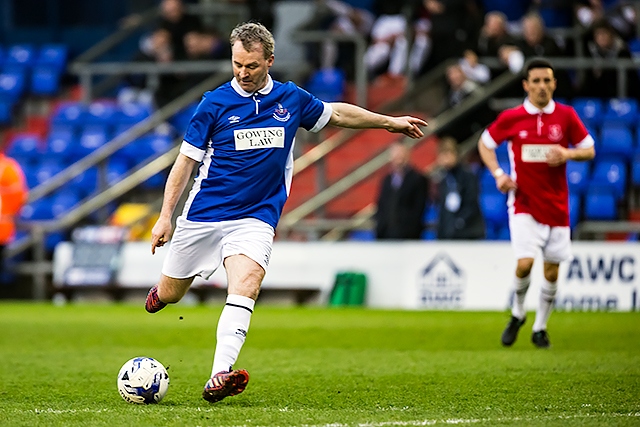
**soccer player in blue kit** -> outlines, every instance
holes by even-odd
[[[275,230],[289,192],[292,178],[294,137],[299,126],[316,133],[328,124],[348,128],[381,128],[415,138],[423,137],[420,127],[428,124],[421,119],[408,116],[396,117],[381,115],[347,103],[325,103],[291,82],[283,83],[272,80],[268,72],[274,61],[274,42],[272,34],[259,23],[243,23],[234,28],[230,37],[234,78],[216,89],[205,93],[189,124],[178,156],[167,179],[160,216],[152,230],[151,252],[166,244],[172,232],[171,216],[197,164],[199,169],[182,213],[178,219],[159,282],[149,292],[145,306],[148,312],[155,313],[170,303],[177,303],[188,290],[195,276],[208,278],[222,263],[227,273],[228,295],[217,326],[217,339],[211,376],[204,387],[203,398],[211,403],[241,393],[249,381],[247,370],[232,368],[244,343],[256,299],[269,262]]]

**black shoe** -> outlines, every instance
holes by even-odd
[[[532,342],[536,347],[541,348],[548,348],[550,347],[550,343],[548,335],[545,329],[537,332],[533,332],[532,337]]]
[[[516,340],[519,329],[523,326],[526,321],[526,315],[522,320],[514,316],[512,316],[505,330],[503,331],[501,339],[503,346],[511,346]]]

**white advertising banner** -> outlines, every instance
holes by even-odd
[[[348,271],[363,272],[367,278],[366,305],[378,308],[478,310],[504,310],[510,303],[516,263],[509,242],[421,242],[275,242],[270,265],[263,285],[264,289],[319,289],[325,302],[331,290],[337,273]],[[574,259],[562,264],[558,281],[559,287],[556,303],[561,310],[635,310],[640,304],[638,293],[640,273],[640,245],[633,243],[573,242]],[[150,287],[157,281],[166,249],[161,247],[152,257],[149,242],[132,242],[124,245],[121,264],[116,282],[123,287]],[[54,256],[54,285],[63,285],[64,270],[71,264],[72,243],[64,243],[57,246]],[[526,305],[529,310],[536,307],[541,283],[543,279],[541,257],[534,264],[531,287],[527,295]],[[208,281],[198,278],[194,285],[206,283],[224,287],[226,282],[224,269],[220,268]]]

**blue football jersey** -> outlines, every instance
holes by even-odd
[[[275,228],[290,190],[293,170],[293,152],[296,132],[299,126],[316,133],[328,123],[332,113],[331,107],[291,82],[283,83],[272,80],[270,75],[264,88],[254,93],[245,92],[234,79],[212,91],[205,93],[188,126],[181,148],[181,153],[201,163],[198,173],[183,211],[188,220],[202,222],[213,222],[251,218],[262,220]]]

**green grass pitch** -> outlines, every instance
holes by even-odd
[[[243,351],[236,366],[248,369],[252,377],[246,392],[212,405],[201,399],[201,390],[210,372],[219,306],[172,306],[155,315],[146,314],[141,305],[78,304],[60,307],[44,304],[0,303],[0,426],[345,426],[498,425],[557,426],[640,426],[640,313],[553,313],[550,323],[551,350],[536,350],[529,341],[533,312],[513,348],[501,348],[499,338],[508,317],[507,313],[382,311],[362,309],[293,308],[258,305]],[[139,406],[125,403],[116,391],[116,376],[121,365],[132,356],[152,356],[168,366],[171,382],[167,396],[159,405]]]

